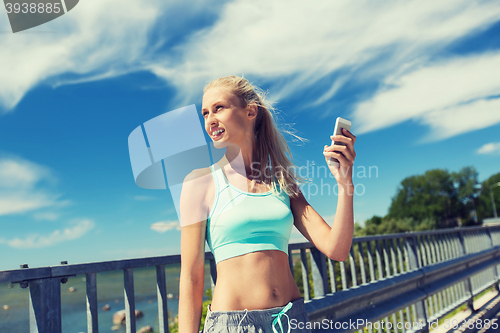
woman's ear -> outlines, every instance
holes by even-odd
[[[249,104],[247,107],[247,114],[249,119],[253,119],[257,117],[258,113],[258,106],[255,104]]]

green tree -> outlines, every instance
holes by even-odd
[[[354,225],[354,237],[359,237],[364,235],[363,232],[364,227],[359,224],[360,223],[355,222]]]
[[[429,230],[435,228],[435,221],[430,218],[426,218],[421,221],[414,220],[413,218],[404,218],[400,219],[394,218],[388,216],[384,217],[374,216],[366,221],[365,222],[365,226],[362,230],[358,231],[358,236],[365,236],[386,234],[401,233],[415,231]]]
[[[452,177],[458,192],[458,200],[460,201],[461,205],[460,209],[458,213],[463,222],[461,223],[464,225],[472,225],[480,223],[475,218],[473,213],[476,208],[476,202],[478,194],[477,192],[478,178],[478,173],[474,167],[471,166],[462,168],[458,173],[452,173]]]
[[[412,218],[417,221],[421,221],[428,219],[436,221],[436,228],[442,228],[458,226],[456,218],[460,217],[461,203],[459,199],[458,190],[455,186],[453,176],[446,170],[440,169],[428,170],[424,175],[411,176],[404,179],[398,189],[396,194],[392,199],[388,217],[396,219]]]
[[[375,216],[365,221],[364,226],[355,225],[355,236],[363,236],[426,230],[464,225],[482,224],[482,219],[493,216],[492,209],[490,187],[500,182],[500,173],[493,175],[480,185],[478,181],[478,171],[472,166],[467,166],[456,172],[450,173],[446,170],[440,169],[429,170],[422,175],[416,175],[405,178],[398,188],[396,194],[392,199],[388,215],[383,217]],[[500,186],[492,187],[497,213],[500,207]]]
[[[481,185],[480,191],[475,203],[478,220],[481,221],[486,218],[490,218],[494,216],[493,211],[493,207],[491,201],[491,196],[490,187],[493,195],[497,212],[497,216],[500,216],[499,212],[500,206],[500,187],[496,186],[491,188],[492,185],[500,182],[500,173],[498,173],[493,175],[483,182]]]

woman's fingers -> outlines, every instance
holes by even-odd
[[[333,158],[337,159],[339,162],[340,166],[346,166],[350,165],[349,161],[345,158],[345,156],[339,153],[332,152],[332,153],[325,154],[325,157],[328,164],[328,159],[332,157]]]
[[[335,135],[330,137],[333,141],[337,142],[341,142],[348,146],[353,147],[354,143],[354,141],[352,138],[344,136],[345,135]]]
[[[350,152],[350,153],[355,159],[356,155],[354,148],[354,145],[356,138],[352,133],[343,129],[344,133],[349,136],[339,135],[331,136],[331,139],[336,142],[341,142],[345,144],[348,148]],[[332,149],[328,151],[333,151],[338,150],[339,145],[331,145]]]
[[[349,153],[350,157],[351,155],[353,161],[356,156],[356,153],[354,149],[352,141],[347,141],[346,138],[344,136],[344,139],[339,140],[338,141],[336,136],[332,136],[332,139],[337,143],[331,146],[326,146],[324,150],[328,152],[337,151]],[[338,144],[340,142],[344,143],[344,145]]]
[[[340,153],[332,152],[324,152],[325,158],[327,159],[327,163],[330,157],[335,158],[340,161],[338,162],[342,165],[348,166],[353,164],[351,160],[350,160],[344,155]]]
[[[356,139],[356,136],[355,136],[349,131],[344,128],[343,130],[342,128],[342,133],[348,137],[351,138],[353,143],[355,143]]]
[[[324,152],[324,154],[328,162],[328,158],[334,158],[340,161],[339,162],[339,163],[344,166],[348,166],[353,164],[352,157],[349,153],[345,153],[333,152]]]
[[[354,160],[354,157],[351,152],[347,146],[338,145],[334,145],[327,148],[325,148],[324,155],[328,157],[332,157],[337,158],[337,155],[341,155],[345,157],[347,163],[352,165]]]

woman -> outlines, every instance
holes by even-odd
[[[216,148],[226,147],[226,156],[209,168],[193,170],[184,180],[181,198],[181,267],[179,313],[179,333],[198,333],[201,316],[205,266],[205,237],[217,263],[217,280],[211,304],[208,306],[204,332],[265,332],[288,331],[294,322],[296,326],[309,320],[304,309],[304,303],[290,270],[287,249],[292,223],[318,249],[333,260],[345,261],[351,247],[353,232],[353,199],[352,168],[355,156],[354,145],[356,138],[348,131],[334,139],[346,145],[324,146],[325,163],[331,157],[340,160],[340,168],[328,166],[340,188],[335,220],[331,228],[308,203],[297,185],[302,180],[292,172],[293,165],[287,156],[288,146],[274,123],[270,108],[265,102],[262,95],[246,79],[232,76],[212,81],[204,90],[202,113],[205,120],[205,129],[212,139]],[[296,328],[290,332],[300,332]]]

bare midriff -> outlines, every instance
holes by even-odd
[[[282,306],[301,297],[299,290],[291,273],[287,254],[278,250],[265,250],[250,253],[221,261],[217,265],[217,279],[210,308],[211,311],[259,310]]]

